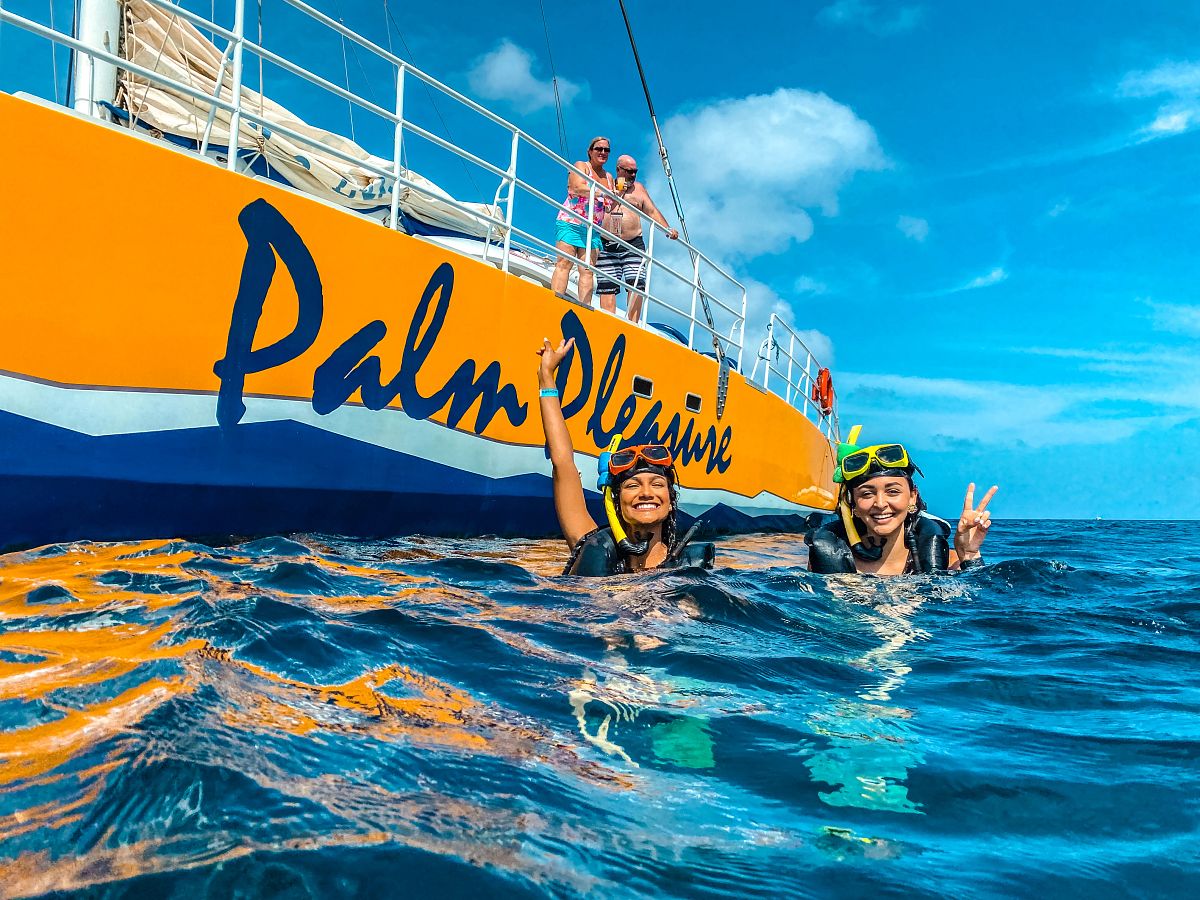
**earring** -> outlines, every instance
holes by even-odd
[[[910,514],[917,513],[917,508],[915,504],[911,504],[906,511]]]

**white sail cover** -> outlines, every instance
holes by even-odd
[[[243,86],[241,106],[275,125],[280,125],[314,140],[315,145],[299,142],[268,127],[262,132],[243,116],[239,130],[239,148],[257,148],[274,168],[293,186],[349,209],[366,210],[389,205],[394,181],[321,150],[329,146],[350,157],[385,170],[392,170],[392,161],[376,157],[345,137],[309,125],[278,104]],[[186,20],[142,0],[129,0],[125,4],[122,56],[131,62],[213,96],[221,77],[220,98],[232,104],[232,65],[214,45]],[[208,128],[208,143],[229,146],[231,114],[181,92],[122,69],[118,102],[133,118],[164,132],[201,142]],[[420,174],[401,168],[402,176],[420,187],[399,186],[399,207],[408,215],[432,225],[475,236],[488,236],[489,224],[447,203],[451,196]],[[503,235],[503,213],[497,206],[480,203],[460,203],[477,214],[492,220],[491,236]]]

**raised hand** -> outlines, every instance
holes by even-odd
[[[543,338],[543,347],[536,351],[541,357],[539,371],[540,379],[544,387],[553,387],[555,380],[554,375],[561,363],[574,348],[574,338],[566,339],[560,342],[557,348],[553,347],[549,338]]]
[[[990,512],[986,511],[988,504],[999,488],[994,485],[985,493],[977,508],[974,504],[975,483],[970,483],[967,488],[962,512],[956,528],[954,540],[954,549],[960,561],[978,557],[980,548],[991,525]]]

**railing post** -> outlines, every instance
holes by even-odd
[[[587,215],[588,219],[584,252],[583,257],[583,261],[589,264],[591,263],[590,253],[594,230],[595,183],[592,180],[589,187],[589,199],[587,209]],[[582,300],[582,296],[578,299]]]
[[[788,404],[792,406],[794,395],[793,373],[794,353],[794,336],[789,335],[788,362],[786,380],[788,386],[787,393],[788,393],[787,400]]]
[[[199,151],[200,156],[207,155],[212,130],[218,110],[216,104],[211,104],[202,135]],[[226,69],[230,64],[230,59],[233,49],[232,41],[223,53],[216,79],[216,94],[214,99],[220,100],[220,93]]]
[[[769,377],[770,377],[774,344],[773,328],[775,319],[775,315],[773,312],[768,321],[766,342],[767,346],[766,367],[765,365],[763,385],[764,391],[769,391]]]
[[[231,171],[236,171],[237,153],[240,135],[243,65],[245,0],[235,0],[233,68],[232,73],[232,99],[233,111],[231,118],[229,143],[226,168]],[[221,87],[218,83],[218,96]]]
[[[511,249],[511,239],[514,215],[513,210],[515,198],[515,186],[520,132],[514,128],[513,134],[508,177],[509,190],[505,218],[506,227],[502,253],[502,271],[508,274]]]
[[[804,369],[805,379],[804,403],[803,414],[808,419],[812,379],[810,371],[812,359],[811,351],[806,351],[806,361]]]
[[[399,202],[402,152],[403,148],[404,99],[406,75],[406,67],[403,63],[397,66],[396,89],[396,103],[395,110],[396,118],[394,136],[394,164],[393,168],[394,178],[390,210],[390,222],[393,230],[399,230]]]
[[[644,329],[649,329],[649,324],[651,277],[653,268],[655,236],[657,229],[652,221],[649,226],[646,250],[646,268],[641,319],[639,324]]]
[[[699,289],[700,278],[699,274],[700,260],[699,253],[693,252],[693,279],[692,286],[693,286],[689,326],[689,348],[694,350],[694,333],[696,322],[696,311],[699,295]]]
[[[744,286],[742,289],[742,300],[739,326],[738,371],[742,373],[743,359],[745,347],[745,327],[748,296],[747,290]]]

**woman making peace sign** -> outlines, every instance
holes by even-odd
[[[983,564],[980,549],[992,522],[987,507],[998,488],[992,485],[976,507],[974,501],[975,483],[968,485],[952,548],[948,544],[949,523],[925,513],[925,504],[913,481],[913,472],[920,472],[902,444],[884,444],[861,447],[856,444],[861,425],[851,430],[848,442],[839,445],[834,481],[842,484],[838,504],[839,518],[804,536],[810,548],[810,570],[821,574],[852,573],[891,575],[956,571]]]

